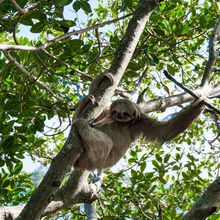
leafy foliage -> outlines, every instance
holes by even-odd
[[[1,169],[0,182],[1,205],[16,205],[26,202],[34,190],[31,184],[30,175],[22,172],[22,164],[26,154],[31,156],[33,160],[39,160],[45,165],[49,164],[54,155],[60,150],[66,138],[64,131],[70,123],[71,113],[67,107],[78,102],[82,95],[87,94],[91,79],[102,72],[110,66],[115,51],[126,29],[129,18],[125,18],[108,26],[99,28],[97,33],[94,28],[89,31],[83,31],[79,34],[64,38],[48,46],[45,50],[57,58],[47,55],[41,51],[32,51],[12,50],[11,54],[35,79],[28,77],[18,68],[10,63],[1,51],[0,58],[0,165]],[[123,169],[120,161],[116,172],[106,171],[107,176],[104,180],[104,184],[100,199],[96,204],[99,215],[105,219],[124,219],[128,218],[139,219],[180,219],[184,212],[190,208],[210,181],[219,173],[219,145],[217,140],[210,146],[207,140],[217,135],[217,130],[209,115],[205,115],[181,135],[171,142],[165,145],[162,149],[152,144],[141,141],[133,146],[125,157],[126,165]],[[206,0],[202,3],[196,0],[186,1],[162,1],[160,8],[153,13],[147,25],[130,63],[120,83],[120,89],[130,91],[134,90],[145,68],[148,68],[141,85],[139,92],[147,87],[146,96],[148,100],[175,94],[180,91],[172,83],[161,75],[161,70],[166,69],[189,88],[194,89],[199,85],[207,60],[207,41],[219,15],[219,4],[213,0]],[[97,1],[79,0],[73,1],[69,0],[41,1],[39,6],[20,17],[18,11],[9,0],[4,0],[0,5],[0,43],[12,45],[39,46],[48,41],[71,31],[85,28],[129,14],[136,8],[138,0]],[[219,82],[219,70],[220,60],[218,59],[214,68],[212,76],[212,84]],[[82,219],[83,213],[81,207],[77,206],[72,208],[73,219]],[[22,8],[28,7],[37,1],[17,0],[17,4]],[[37,82],[38,80],[65,102],[60,102],[40,85]],[[152,117],[164,118],[164,113],[158,112]],[[26,38],[23,31],[30,27],[30,32]],[[219,105],[219,99],[213,99],[213,105]],[[214,214],[210,219],[218,219]]]

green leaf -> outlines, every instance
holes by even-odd
[[[76,25],[76,23],[74,21],[70,20],[65,20],[57,22],[65,27],[71,27]]]
[[[3,167],[5,163],[5,162],[0,156],[0,167]]]
[[[158,169],[160,169],[160,166],[156,160],[152,160],[152,164]]]
[[[13,163],[11,162],[12,161],[7,158],[6,159],[6,164],[8,171],[11,171],[13,168]]]
[[[45,23],[41,22],[39,22],[35,24],[31,27],[30,31],[33,33],[38,33],[42,32],[45,26]]]
[[[175,158],[178,162],[181,158],[181,155],[178,153],[175,154]]]
[[[74,10],[77,12],[81,7],[80,1],[78,0],[77,0],[72,4],[74,5],[72,5]]]
[[[177,16],[180,17],[184,15],[183,11],[180,9],[179,9],[177,13]]]
[[[220,7],[219,2],[218,4],[215,0],[213,3],[213,5],[217,13],[218,11],[218,14],[220,10],[219,7]]]
[[[8,180],[7,180],[3,182],[2,187],[3,188],[5,188],[10,185],[10,181]]]
[[[162,163],[162,157],[158,154],[155,155],[157,161],[161,163]]]
[[[146,178],[152,179],[151,178],[154,176],[154,172],[150,172],[146,174]]]
[[[171,156],[171,154],[166,154],[164,158],[164,163],[167,163]]]
[[[90,4],[85,0],[81,0],[80,3],[82,9],[87,13],[91,13],[92,12]]]
[[[138,158],[137,152],[132,150],[131,149],[130,153],[133,158],[133,159],[137,160]]]
[[[182,176],[187,179],[188,179],[188,175],[184,172],[182,172]]]
[[[164,19],[165,20],[162,20],[163,25],[164,23],[165,28],[169,30],[170,28],[170,24],[169,24],[168,20]]]
[[[180,168],[178,167],[180,166],[174,165],[172,169],[173,170],[179,170]]]
[[[162,177],[159,176],[159,179],[161,183],[166,184],[166,180]]]
[[[64,6],[69,4],[73,1],[71,0],[60,0],[59,3]]]
[[[78,50],[83,44],[83,41],[80,39],[73,39],[73,41],[72,39],[70,43],[69,43],[71,48],[74,47],[74,49]]]
[[[206,9],[209,9],[210,7],[208,3],[206,2],[202,5],[204,5]]]
[[[23,163],[20,161],[19,160],[18,164],[16,164],[15,168],[11,171],[14,175],[18,175],[21,171],[23,167]]]
[[[167,64],[167,69],[170,74],[175,75],[175,71],[176,72],[174,67],[169,64]]]
[[[15,157],[19,158],[20,159],[24,159],[25,158],[24,153],[20,152],[16,154],[15,153]]]
[[[137,178],[137,172],[136,171],[132,169],[131,172],[131,174],[133,178]]]
[[[188,25],[187,24],[183,25],[181,33],[181,34],[185,35],[184,34],[188,33],[188,31],[192,28]]]
[[[174,62],[179,65],[183,65],[182,64],[179,60],[177,56],[174,56],[172,57]]]
[[[170,177],[169,173],[167,176],[166,174],[165,181],[168,182],[170,178]]]
[[[130,62],[128,66],[128,69],[134,70],[135,71],[140,69],[140,65],[138,63],[134,62]]]
[[[141,173],[142,172],[144,172],[146,168],[146,162],[144,162],[140,164]]]

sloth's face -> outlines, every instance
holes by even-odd
[[[125,123],[128,122],[129,122],[137,118],[137,110],[139,109],[136,109],[134,103],[131,102],[127,100],[122,99],[122,100],[115,101],[111,106],[111,115],[113,119],[113,120]]]

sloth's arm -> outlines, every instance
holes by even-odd
[[[193,103],[187,107],[182,111],[178,113],[171,119],[167,121],[158,121],[154,119],[152,119],[144,115],[143,114],[141,118],[137,124],[135,129],[140,133],[143,133],[143,136],[147,139],[153,141],[158,141],[159,143],[163,143],[168,141],[172,139],[182,132],[187,129],[187,128],[199,115],[203,110],[205,105],[201,102],[195,105]]]

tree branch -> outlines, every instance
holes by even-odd
[[[16,31],[19,21],[21,20],[22,14],[20,14],[14,23],[12,27],[13,36],[14,42],[18,45],[19,45],[16,35]]]
[[[146,102],[142,99],[138,104],[142,110],[142,111],[146,113],[151,112],[158,110],[163,110],[169,107],[175,106],[178,105],[195,100],[195,98],[188,93],[181,93],[181,94],[170,96],[172,97],[160,98],[156,100],[153,100]],[[194,92],[198,95],[206,93],[207,96],[210,96],[216,93],[220,92],[220,84],[217,84],[213,86],[208,90],[208,93],[207,92],[204,88],[196,88]]]
[[[40,0],[35,3],[32,5],[24,9],[23,9],[19,6],[15,0],[10,0],[11,4],[20,12],[20,14],[24,15],[23,14],[27,13],[37,7],[41,2]]]
[[[0,44],[0,50],[4,51],[5,50],[16,50],[33,51],[41,51],[57,42],[62,40],[68,37],[75,35],[81,34],[104,26],[107,25],[111,24],[128,17],[132,15],[134,13],[132,13],[121,17],[120,18],[109,21],[104,22],[100,24],[97,24],[87,28],[70,32],[69,32],[51,40],[45,43],[38,47],[30,46],[14,45],[10,45]],[[14,2],[16,1],[12,0],[10,0]]]
[[[30,51],[38,51],[42,49],[37,47],[31,46],[15,45],[10,45],[0,44],[0,49],[1,51],[10,50],[15,50]]]
[[[2,53],[5,53],[5,51],[12,50],[16,50],[31,51],[35,51],[33,52],[39,51],[44,53],[48,56],[65,66],[70,69],[74,71],[80,75],[85,77],[87,79],[92,80],[93,78],[89,75],[77,69],[72,67],[72,66],[67,63],[66,63],[54,56],[44,49],[40,47],[29,46],[15,45],[8,45],[0,44],[0,50],[4,52]],[[21,67],[23,68],[22,65]]]
[[[88,67],[91,63],[92,63],[96,61],[97,61],[101,54],[101,43],[98,29],[95,29],[96,39],[97,37],[98,49],[98,53],[94,59],[87,64]]]
[[[205,69],[201,83],[201,86],[208,84],[211,72],[214,64],[216,60],[216,44],[217,38],[219,34],[220,28],[220,16],[219,18],[211,35],[210,34],[209,43],[209,58],[207,63]]]
[[[40,47],[45,48],[49,46],[54,44],[55,43],[64,39],[71,36],[81,34],[87,32],[91,30],[97,29],[106,25],[108,25],[116,22],[128,17],[132,15],[132,13],[121,17],[120,18],[109,21],[104,22],[100,24],[97,24],[87,28],[79,30],[75,30],[71,32],[69,32],[60,36],[49,41],[45,43]]]
[[[190,210],[181,220],[204,220],[209,216],[215,212],[217,207],[220,205],[220,199],[219,201],[220,195],[220,178],[218,178],[210,185],[208,187],[201,197],[200,198],[192,207]]]

